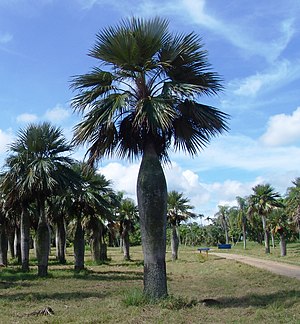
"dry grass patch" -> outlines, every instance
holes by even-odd
[[[163,301],[155,302],[143,299],[142,290],[142,279],[143,273],[141,247],[134,247],[132,251],[132,262],[123,262],[119,248],[109,249],[110,262],[100,265],[93,264],[87,255],[87,270],[76,274],[72,269],[71,258],[66,266],[50,265],[49,278],[38,279],[36,275],[36,270],[33,266],[31,272],[23,275],[14,265],[0,271],[0,323],[190,323],[300,323],[300,296],[299,281],[283,277],[232,261],[211,256],[199,260],[199,254],[192,248],[181,249],[179,261],[172,262],[170,252],[167,253],[167,262],[168,284],[170,297]],[[33,313],[45,308],[50,306],[55,315],[38,315]]]

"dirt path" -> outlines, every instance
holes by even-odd
[[[286,276],[300,280],[300,266],[292,265],[284,263],[281,263],[273,261],[260,259],[241,255],[234,254],[220,253],[212,252],[211,254],[215,255],[219,257],[233,260],[254,266],[259,268],[264,269],[277,274]]]

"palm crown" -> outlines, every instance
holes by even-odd
[[[94,162],[100,157],[115,154],[122,158],[130,158],[139,157],[144,151],[147,144],[151,143],[161,160],[168,160],[168,150],[172,144],[175,150],[182,150],[194,155],[207,144],[210,138],[227,129],[226,120],[229,116],[213,107],[197,103],[198,96],[215,94],[222,89],[220,76],[211,71],[207,59],[207,52],[203,50],[200,38],[195,33],[185,34],[171,34],[168,30],[168,23],[165,19],[156,18],[148,20],[132,18],[123,21],[117,26],[104,29],[98,34],[96,42],[89,55],[99,60],[101,67],[95,67],[90,73],[74,77],[72,81],[72,87],[79,92],[72,100],[73,109],[82,113],[87,110],[82,121],[75,127],[74,140],[75,144],[89,144],[88,151],[90,162]]]

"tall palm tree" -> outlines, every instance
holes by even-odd
[[[286,204],[286,210],[290,218],[297,228],[298,230],[299,240],[300,242],[300,178],[297,178],[292,182],[294,186],[293,187],[289,187],[287,191]]]
[[[217,213],[216,212],[215,217],[217,217],[220,222],[222,228],[223,228],[225,236],[226,244],[229,244],[229,240],[228,225],[228,220],[229,210],[230,210],[229,206],[227,206],[219,205],[218,207],[219,209]]]
[[[239,224],[241,224],[243,236],[243,241],[244,249],[246,249],[246,242],[247,236],[246,238],[247,232],[247,207],[248,209],[247,202],[247,198],[242,198],[244,197],[237,196],[236,198],[238,206],[238,220]]]
[[[206,52],[199,37],[195,33],[183,34],[173,34],[168,31],[168,21],[159,18],[147,19],[132,18],[124,20],[118,25],[103,29],[96,35],[96,44],[88,54],[99,61],[99,65],[89,73],[73,77],[72,87],[79,92],[72,100],[73,109],[84,114],[83,120],[75,126],[74,143],[79,145],[88,144],[89,163],[96,162],[103,157],[115,155],[121,158],[131,159],[142,157],[137,184],[137,193],[144,258],[144,293],[154,298],[161,298],[167,296],[166,265],[165,260],[166,238],[167,188],[162,163],[169,161],[168,152],[172,145],[175,151],[185,151],[194,157],[200,149],[206,146],[211,138],[227,130],[226,120],[228,116],[217,109],[197,102],[201,95],[215,95],[222,89],[220,77],[210,69]]]
[[[184,196],[184,194],[174,190],[168,193],[167,204],[167,220],[171,227],[172,232],[171,237],[171,241],[172,259],[173,261],[178,259],[178,251],[180,238],[179,237],[179,227],[181,222],[186,220],[192,217],[196,217],[196,215],[190,211],[195,207],[189,204],[190,200]]]
[[[114,198],[114,193],[110,186],[112,184],[102,175],[96,173],[96,169],[83,163],[77,163],[73,165],[73,170],[82,177],[82,183],[77,186],[76,190],[71,193],[71,206],[69,212],[71,217],[75,218],[76,231],[75,229],[74,243],[75,270],[79,271],[84,268],[84,262],[85,242],[84,238],[85,230],[85,226],[91,234],[92,250],[94,261],[100,261],[100,244],[104,243],[100,234],[103,225],[101,219],[112,218],[112,202]]]
[[[270,247],[269,240],[270,236],[269,229],[267,222],[267,218],[275,208],[281,207],[282,205],[278,200],[280,197],[279,193],[275,191],[275,189],[269,184],[259,184],[252,188],[253,194],[249,196],[249,205],[248,212],[250,216],[254,213],[257,213],[261,217],[264,233],[265,249],[265,253],[270,253]]]
[[[36,236],[36,242],[38,265],[38,276],[47,276],[50,239],[50,235],[48,222],[46,212],[46,198],[58,192],[63,188],[67,188],[70,184],[70,180],[72,172],[70,168],[72,161],[66,154],[70,154],[71,147],[66,141],[60,129],[52,126],[48,123],[41,124],[31,124],[25,129],[20,131],[16,140],[8,147],[11,153],[6,162],[8,169],[6,176],[9,177],[13,184],[13,191],[22,203],[22,208],[21,227],[26,229],[25,237],[28,239],[28,224],[29,220],[28,211],[29,203],[34,202],[39,216],[38,226]],[[22,218],[27,226],[22,226]],[[27,253],[28,247],[25,248]]]
[[[56,258],[60,264],[66,264],[66,241],[67,237],[66,228],[67,227],[66,222],[67,215],[70,208],[71,203],[70,194],[70,190],[65,190],[59,195],[48,197],[47,201],[48,209],[48,216],[53,227],[54,225],[55,234]]]

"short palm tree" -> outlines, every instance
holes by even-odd
[[[250,216],[254,213],[261,217],[264,232],[265,250],[266,253],[270,253],[270,249],[269,238],[270,237],[269,228],[267,222],[267,218],[271,213],[275,209],[282,206],[282,205],[279,201],[280,196],[270,184],[260,184],[252,188],[253,194],[249,196],[249,204],[248,213]]]
[[[172,232],[171,237],[171,241],[172,259],[173,261],[178,259],[178,251],[180,238],[179,237],[179,227],[181,222],[186,220],[192,217],[196,217],[196,215],[190,211],[195,207],[189,204],[190,200],[184,196],[184,194],[174,190],[168,193],[167,204],[167,220],[171,228]]]
[[[66,141],[61,130],[47,123],[29,125],[26,129],[20,131],[16,140],[9,147],[10,155],[5,162],[8,169],[4,177],[4,183],[10,183],[12,192],[14,193],[16,198],[20,200],[22,205],[21,226],[22,228],[22,221],[26,223],[23,228],[26,228],[26,254],[28,253],[29,235],[29,204],[35,202],[39,218],[36,239],[38,266],[38,276],[47,276],[50,239],[49,227],[46,212],[46,199],[50,196],[69,186],[71,175],[71,168],[72,160],[68,157],[71,147]]]
[[[183,34],[173,34],[168,31],[168,21],[159,18],[147,19],[130,18],[113,27],[105,28],[96,35],[96,42],[89,55],[98,60],[99,65],[89,73],[73,77],[72,87],[79,92],[72,100],[73,109],[84,114],[83,120],[75,126],[74,143],[79,145],[88,144],[89,163],[94,163],[103,157],[115,155],[121,158],[130,159],[142,157],[137,184],[137,193],[144,258],[144,293],[153,298],[161,298],[167,296],[166,266],[165,261],[166,237],[167,189],[162,163],[169,160],[168,150],[173,146],[175,151],[183,150],[193,156],[209,143],[210,138],[227,130],[226,120],[228,116],[217,109],[197,102],[201,95],[215,95],[222,89],[220,77],[211,70],[200,38],[195,33]]]
[[[297,227],[299,238],[299,242],[300,240],[300,178],[297,178],[292,182],[294,186],[288,188],[287,192],[286,203],[286,210],[291,220],[295,225]]]
[[[132,199],[128,198],[122,198],[120,202],[120,206],[117,209],[117,220],[119,223],[119,227],[120,237],[122,241],[122,245],[124,256],[124,260],[130,260],[130,250],[129,233],[134,231],[134,223],[136,223],[138,219],[138,209],[135,203]]]

